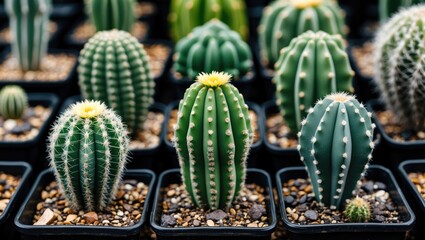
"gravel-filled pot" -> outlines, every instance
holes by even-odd
[[[150,219],[150,223],[152,228],[156,234],[158,240],[163,239],[221,239],[225,238],[238,239],[269,239],[277,224],[277,220],[273,198],[271,182],[269,175],[264,171],[256,169],[248,169],[247,176],[246,186],[254,184],[264,189],[264,200],[266,207],[263,216],[268,226],[264,227],[252,227],[240,226],[236,227],[220,226],[220,222],[231,220],[237,213],[236,211],[241,211],[236,206],[232,206],[226,213],[221,210],[216,210],[212,212],[202,213],[204,219],[209,225],[203,226],[201,220],[194,220],[185,226],[168,227],[163,225],[181,221],[173,218],[173,216],[167,214],[170,210],[164,209],[170,202],[172,205],[176,198],[187,198],[187,193],[181,190],[182,187],[174,188],[174,185],[181,185],[181,177],[179,169],[171,169],[162,173],[159,179],[152,208]],[[185,205],[192,205],[188,201],[183,200]],[[180,196],[176,196],[177,192],[180,192]],[[251,196],[244,196],[245,200]],[[221,216],[222,220],[215,219]]]
[[[78,213],[64,213],[66,208],[60,203],[65,201],[63,197],[51,197],[52,191],[57,194],[58,190],[49,189],[55,179],[52,171],[48,170],[43,171],[38,177],[23,205],[21,207],[15,219],[15,226],[22,235],[24,239],[139,239],[142,227],[145,223],[146,218],[149,211],[149,204],[155,180],[155,174],[148,170],[138,170],[127,170],[124,174],[123,180],[120,180],[126,190],[128,184],[134,190],[140,182],[147,188],[147,192],[143,202],[138,209],[135,208],[127,201],[125,206],[134,209],[125,211],[137,211],[140,216],[138,221],[131,225],[125,226],[112,226],[115,224],[108,220],[111,224],[101,224],[104,226],[94,226],[96,221],[92,224],[69,224],[81,218],[87,222],[91,222],[90,218],[82,210]],[[38,212],[37,208],[46,211],[52,210],[55,217],[49,219],[49,225],[34,225],[34,216]],[[64,218],[63,214],[68,215],[79,215],[68,223],[65,223],[69,217]],[[62,225],[57,224],[59,216],[62,216]],[[58,216],[59,209],[63,212]],[[120,215],[117,211],[117,216],[121,219]],[[44,208],[43,205],[48,205],[48,208]],[[62,209],[57,208],[62,205]],[[46,197],[46,199],[41,198]]]
[[[314,207],[309,198],[312,198],[311,193],[305,194],[311,190],[306,190],[310,185],[306,183],[304,195],[307,196],[306,204],[299,204],[298,196],[292,198],[293,202],[288,199],[293,196],[288,194],[285,183],[299,184],[308,178],[307,173],[303,167],[293,167],[280,170],[276,175],[276,179],[278,187],[279,203],[282,219],[288,235],[289,239],[306,239],[311,240],[318,239],[345,239],[349,240],[368,239],[397,239],[401,240],[405,239],[407,231],[413,228],[415,221],[415,215],[408,204],[402,192],[390,171],[383,167],[376,165],[369,168],[361,188],[363,192],[370,191],[376,198],[388,195],[394,204],[391,206],[381,203],[375,200],[376,205],[381,205],[382,210],[374,207],[373,211],[380,213],[380,211],[387,213],[389,208],[398,212],[398,219],[401,223],[389,223],[379,222],[378,215],[374,215],[377,218],[365,223],[347,223],[335,220],[338,217],[342,217],[329,210],[325,210],[320,207]],[[321,223],[320,216],[327,216],[329,223]],[[293,218],[300,219],[302,216],[305,220],[303,225]],[[304,224],[309,221],[320,221],[316,223]],[[359,196],[361,196],[361,191],[359,191]],[[331,221],[337,221],[332,224]],[[299,192],[294,194],[298,195]]]

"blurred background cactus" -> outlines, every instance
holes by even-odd
[[[97,31],[102,31],[116,29],[125,31],[130,32],[134,23],[136,19],[134,10],[136,2],[135,0],[86,0],[86,9]]]
[[[10,85],[2,88],[0,92],[0,114],[6,119],[20,119],[23,115],[28,106],[28,100],[27,95],[24,90],[20,87],[15,85]]]
[[[425,2],[424,0],[379,0],[379,9],[380,21],[384,21],[390,18],[393,14],[398,12],[401,8],[404,8],[409,7],[416,4]]]
[[[346,205],[344,212],[344,216],[351,222],[367,222],[371,217],[371,210],[370,212],[371,207],[370,204],[363,199],[359,197],[355,197],[355,198],[350,200]]]

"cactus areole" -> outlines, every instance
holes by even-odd
[[[197,81],[188,88],[179,106],[178,119],[175,129],[174,142],[179,158],[184,184],[194,204],[199,207],[207,207],[213,209],[228,207],[238,195],[244,184],[246,173],[246,161],[253,137],[253,133],[248,114],[248,108],[242,96],[234,86],[229,83],[230,75],[223,73],[213,72],[209,74],[200,74]]]

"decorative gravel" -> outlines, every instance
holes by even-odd
[[[4,173],[5,172],[0,172],[0,215],[3,213],[7,206],[9,202],[20,182],[20,177]]]

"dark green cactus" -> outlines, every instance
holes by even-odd
[[[405,8],[413,5],[425,2],[424,0],[379,0],[379,5],[380,21],[384,21],[388,19],[401,8]]]
[[[18,60],[20,67],[24,71],[37,70],[40,68],[41,62],[47,51],[49,36],[48,29],[49,17],[52,6],[51,5],[51,0],[5,0],[5,5],[6,11],[9,16],[10,27],[12,38],[12,52],[14,57]]]
[[[343,45],[343,40],[340,35],[332,35],[322,32],[316,32],[309,31],[292,40],[289,46],[281,50],[279,60],[276,64],[276,73],[274,79],[277,91],[276,93],[277,103],[285,120],[292,132],[298,132],[301,127],[300,123],[305,117],[309,108],[313,106],[316,101],[330,93],[339,91],[352,92],[352,77],[354,73],[351,68],[348,58]]]
[[[193,80],[202,72],[223,71],[231,74],[235,79],[239,79],[252,69],[253,62],[251,52],[249,47],[240,37],[238,33],[233,31],[226,25],[217,19],[213,19],[202,26],[196,28],[186,37],[182,39],[177,43],[174,70],[179,73]]]
[[[301,34],[309,30],[316,31],[323,31],[332,34],[336,34],[345,35],[345,30],[344,19],[342,11],[335,2],[327,0],[279,0],[271,3],[264,9],[263,16],[258,30],[259,34],[260,44],[262,59],[269,67],[273,67],[274,63],[278,60],[280,50],[289,45],[291,40]]]
[[[25,92],[21,87],[14,85],[4,86],[0,93],[0,112],[2,116],[6,119],[20,119],[23,115],[28,106],[28,100],[27,96]]]
[[[349,201],[345,208],[344,215],[350,222],[366,222],[371,218],[370,205],[370,204],[363,199],[358,197],[355,198]]]
[[[198,81],[188,88],[183,99],[180,103],[177,123],[173,141],[178,154],[185,187],[195,205],[201,207],[207,206],[212,209],[227,207],[238,195],[245,181],[246,169],[246,160],[253,137],[253,132],[248,114],[248,108],[244,101],[242,96],[234,86],[228,83],[231,75],[214,72],[210,74],[202,74],[198,77]]]
[[[57,181],[64,192],[66,198],[71,208],[75,210],[86,210],[90,211],[101,210],[107,206],[111,199],[116,193],[118,184],[121,178],[125,164],[126,164],[129,141],[124,127],[119,116],[114,111],[107,109],[106,105],[97,101],[87,101],[75,104],[68,108],[57,120],[50,135],[48,147],[49,151],[50,163],[54,171]]]
[[[116,29],[125,31],[130,32],[134,23],[136,19],[134,10],[136,2],[135,0],[86,0],[87,12],[88,12],[97,31],[102,31]]]
[[[371,152],[374,147],[372,140],[374,126],[371,121],[370,114],[353,96],[341,93],[337,93],[326,96],[323,100],[319,100],[313,109],[310,110],[306,118],[302,123],[302,128],[299,134],[299,144],[298,149],[302,160],[307,169],[316,199],[322,204],[333,209],[340,209],[344,204],[346,199],[350,199],[360,177],[364,174],[364,170],[368,168],[368,163],[372,157]]]
[[[120,115],[132,134],[136,134],[138,130],[142,129],[150,106],[153,102],[154,88],[155,84],[151,72],[147,54],[138,40],[125,31],[112,30],[99,32],[89,40],[80,54],[78,71],[79,73],[79,82],[83,97],[87,99],[100,100],[113,109]]]

